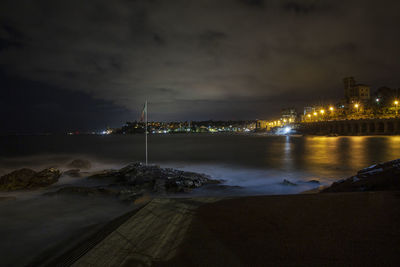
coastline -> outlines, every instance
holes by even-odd
[[[392,266],[400,260],[400,191],[393,179],[398,172],[400,159],[369,166],[359,171],[357,175],[337,182],[327,188],[321,187],[297,194],[283,195],[248,196],[224,198],[207,198],[203,197],[174,199],[168,198],[156,198],[149,202],[141,211],[130,218],[116,230],[76,261],[75,266],[209,266],[341,266],[345,265],[358,266]],[[385,191],[373,190],[378,187]]]
[[[378,255],[384,255],[392,261],[399,250],[384,252],[385,243],[400,241],[400,209],[400,186],[396,178],[400,168],[399,159],[373,165],[358,171],[356,175],[336,182],[328,188],[322,186],[296,194],[282,195],[235,196],[225,197],[221,195],[205,196],[188,195],[179,197],[155,194],[152,198],[131,198],[130,203],[143,204],[143,208],[137,214],[129,208],[122,214],[118,224],[108,221],[113,217],[108,216],[104,222],[107,230],[95,225],[88,232],[83,228],[68,231],[68,239],[61,238],[43,250],[33,263],[37,265],[44,264],[50,260],[53,265],[61,265],[65,262],[77,262],[76,266],[135,266],[139,263],[143,265],[178,266],[196,266],[199,261],[206,265],[215,265],[218,261],[218,255],[212,255],[219,250],[233,267],[238,261],[243,265],[261,265],[266,262],[276,265],[291,265],[299,262],[305,265],[328,265],[335,263],[345,264],[350,258],[357,265],[365,265],[361,250],[352,248],[352,242],[366,244],[376,250]],[[167,170],[168,175],[176,173],[171,169],[162,169],[156,166],[145,167],[140,164],[132,164],[119,170],[108,171],[90,176],[103,179],[104,175],[134,179],[149,178],[150,173],[162,173]],[[92,189],[85,191],[78,187],[70,187],[71,190],[59,190],[61,194],[51,193],[54,200],[59,199],[63,192],[83,194],[79,197],[114,195],[114,191]],[[311,246],[326,247],[316,257],[321,258],[328,254],[326,261],[315,261],[312,252],[307,249]],[[282,239],[290,240],[290,253],[299,253],[308,257],[305,259],[288,255],[288,244],[282,243]],[[263,255],[271,250],[276,250],[270,258],[251,254],[255,251]],[[200,174],[177,171],[177,173],[185,174],[188,181]],[[267,247],[262,240],[270,240],[277,246]],[[341,235],[351,238],[339,245]],[[292,187],[296,185],[285,180],[284,186]],[[345,252],[337,249],[340,245],[347,247]],[[336,258],[332,251],[345,258]],[[358,224],[362,225],[360,232],[355,228]],[[371,233],[377,230],[382,237]],[[311,237],[316,229],[317,238]],[[383,244],[374,248],[374,243]],[[83,236],[79,231],[87,232]],[[277,230],[279,234],[270,234]],[[248,236],[252,241],[245,241]],[[393,238],[387,241],[388,235]],[[366,236],[366,241],[361,232]],[[332,238],[327,240],[325,236]]]

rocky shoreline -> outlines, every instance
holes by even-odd
[[[343,179],[333,183],[332,185],[322,190],[321,193],[338,192],[351,192],[374,191],[391,191],[400,190],[400,159],[394,160],[382,163],[376,164],[358,171],[357,174],[346,179]]]
[[[95,172],[88,171],[91,167],[91,162],[84,160],[75,160],[66,165],[69,169],[63,172],[56,168],[47,168],[38,172],[25,168],[14,171],[0,177],[0,192],[10,192],[23,190],[28,191],[43,189],[52,189],[52,185],[58,182],[60,176],[67,176],[73,178],[79,178],[85,181],[101,181],[102,186],[65,185],[53,191],[43,193],[47,196],[65,195],[98,196],[114,197],[123,200],[134,200],[144,195],[155,195],[159,196],[190,192],[194,189],[207,185],[216,185],[219,189],[225,186],[219,184],[223,181],[212,179],[209,175],[198,173],[178,170],[170,168],[162,168],[156,165],[145,165],[139,162],[135,162],[117,170],[112,169]],[[376,164],[358,171],[356,175],[337,181],[326,187],[321,186],[303,193],[355,192],[366,191],[377,191],[400,190],[400,158],[392,161]],[[281,184],[287,186],[297,186],[297,184],[285,179]],[[311,180],[306,182],[319,185],[319,181]]]
[[[57,182],[62,175],[90,180],[99,180],[108,185],[91,187],[85,186],[65,186],[53,192],[48,192],[43,195],[50,196],[60,195],[62,194],[88,196],[103,196],[116,197],[122,200],[133,200],[144,195],[149,194],[165,195],[189,192],[196,188],[210,184],[218,184],[222,181],[211,179],[209,175],[192,172],[183,171],[170,168],[162,168],[156,165],[145,165],[139,162],[132,163],[118,170],[106,170],[94,173],[86,172],[81,172],[80,168],[90,169],[90,163],[80,160],[75,160],[67,165],[72,169],[62,172],[55,168],[48,168],[38,172],[25,168],[15,171],[0,177],[0,191],[34,190],[42,188],[48,188]]]

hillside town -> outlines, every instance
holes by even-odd
[[[147,127],[148,133],[153,134],[162,134],[185,133],[208,133],[229,132],[242,133],[251,132],[256,129],[256,121],[243,121],[217,121],[209,120],[207,121],[196,121],[174,122],[148,122]],[[106,134],[112,133],[117,134],[130,134],[145,133],[145,123],[140,121],[135,121],[133,122],[128,122],[120,128],[114,129],[108,129]]]

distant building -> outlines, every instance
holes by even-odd
[[[268,121],[264,120],[257,120],[256,123],[256,129],[265,129],[269,130],[269,128]]]
[[[393,89],[386,87],[380,87],[377,91],[374,96],[375,98],[375,103],[380,105],[381,106],[391,106],[395,100],[399,99],[400,94],[400,90],[398,89]]]
[[[303,115],[305,115],[313,113],[315,110],[315,108],[313,107],[304,107],[304,111]]]
[[[282,121],[289,122],[295,122],[297,118],[297,113],[295,109],[296,108],[285,108],[287,109],[282,109],[281,113],[281,117]]]
[[[354,77],[347,77],[343,79],[344,85],[344,89],[345,97],[347,104],[355,103],[357,102],[361,102],[365,103],[369,101],[370,99],[370,88],[368,85],[360,84],[356,84]]]

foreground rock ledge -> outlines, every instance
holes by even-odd
[[[329,192],[346,192],[369,191],[385,191],[400,190],[400,158],[392,161],[376,164],[361,170],[356,175],[346,179],[343,179],[333,183],[331,186],[321,191],[322,193]]]

